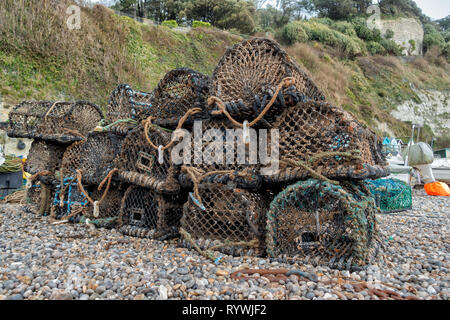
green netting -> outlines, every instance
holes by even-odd
[[[379,179],[377,180],[367,180],[366,182],[369,189],[372,194],[375,198],[376,204],[380,208],[382,212],[388,213],[395,212],[404,211],[408,210],[412,208],[412,190],[410,186],[406,183],[400,180],[396,179]]]
[[[296,260],[315,265],[327,265],[332,268],[355,270],[371,262],[376,255],[378,242],[376,220],[375,214],[377,210],[373,199],[364,185],[350,182],[344,183],[340,186],[334,185],[327,182],[312,179],[305,181],[301,181],[289,186],[274,199],[267,214],[266,243],[268,255],[273,258],[277,257],[288,260]]]

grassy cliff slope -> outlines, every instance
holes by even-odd
[[[243,39],[219,30],[197,28],[187,33],[177,32],[165,27],[152,27],[140,24],[128,18],[115,15],[112,11],[101,6],[82,10],[80,30],[69,30],[65,24],[68,17],[65,11],[70,2],[60,1],[56,8],[51,0],[3,0],[0,4],[0,92],[6,105],[13,105],[23,100],[37,99],[56,100],[85,99],[105,106],[112,90],[120,83],[128,83],[137,90],[150,91],[167,72],[178,67],[188,67],[210,75],[226,48]],[[400,137],[409,136],[410,126],[396,120],[389,114],[397,105],[406,100],[420,99],[413,90],[427,88],[446,91],[450,86],[450,72],[448,67],[433,63],[432,57],[414,59],[410,61],[390,56],[365,56],[349,59],[333,48],[312,41],[284,47],[288,51],[325,93],[329,101],[344,107],[381,134],[383,134],[383,124]],[[430,140],[432,130],[425,128],[424,138]]]

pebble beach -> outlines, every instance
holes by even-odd
[[[0,205],[0,300],[97,300],[165,300],[169,299],[212,300],[259,299],[282,300],[365,300],[398,299],[448,300],[450,296],[449,258],[450,240],[449,233],[450,197],[428,197],[423,190],[414,190],[413,209],[405,212],[377,215],[382,247],[374,263],[362,271],[356,272],[334,270],[327,267],[315,267],[301,263],[286,264],[264,258],[224,256],[217,265],[193,250],[180,247],[177,241],[161,242],[124,236],[116,230],[94,229],[86,225],[63,224],[52,225],[47,217],[40,217],[20,205]],[[255,269],[295,269],[301,271],[309,277],[292,275],[282,280],[274,281],[263,275],[254,274],[251,279],[238,279],[232,276],[233,272],[246,268]]]

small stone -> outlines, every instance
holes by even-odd
[[[96,293],[100,295],[104,293],[106,291],[106,287],[102,285],[103,286],[98,286],[95,290]]]
[[[24,299],[22,295],[20,294],[16,294],[12,296],[8,299],[11,300],[22,300]]]
[[[429,285],[431,286],[428,286],[427,291],[430,295],[434,295],[436,294],[436,290],[432,287],[434,286]]]
[[[68,292],[54,291],[53,292],[51,296],[50,295],[50,300],[73,300],[73,298],[72,294]]]
[[[168,291],[166,287],[162,285],[158,287],[159,297],[160,300],[167,300],[168,298]]]
[[[230,273],[224,270],[217,270],[216,273],[217,276],[228,276],[229,274]]]
[[[135,295],[134,300],[144,300],[145,299],[145,295],[143,294],[141,294],[136,296]]]

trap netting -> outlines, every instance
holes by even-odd
[[[171,160],[171,133],[162,128],[155,125],[146,126],[140,125],[130,132],[124,141],[121,148],[120,155],[115,163],[115,167],[119,169],[118,175],[121,180],[132,184],[151,189],[157,192],[170,194],[177,193],[180,187],[176,177],[179,169]],[[157,146],[170,146],[165,150],[161,149]]]
[[[190,135],[185,135],[176,155],[181,159],[183,164],[179,177],[179,181],[183,187],[189,188],[202,182],[214,182],[224,184],[234,184],[236,187],[248,189],[256,189],[260,187],[261,183],[261,178],[258,173],[261,165],[257,147],[258,137],[257,131],[252,131],[252,141],[257,143],[250,145],[243,144],[243,130],[235,128],[228,119],[209,119],[211,120],[196,121]],[[184,144],[185,141],[189,142]]]
[[[55,192],[55,187],[50,183],[46,183],[38,178],[32,181],[29,181],[26,188],[26,202],[28,210],[37,214],[46,216],[50,214],[51,206],[51,200]]]
[[[182,117],[191,109],[198,108],[203,111],[191,115],[191,120],[208,117],[207,112],[203,110],[206,103],[210,88],[210,78],[207,76],[187,68],[181,68],[169,71],[159,83],[153,94],[153,100],[152,98],[153,107],[149,110],[148,115],[153,117],[156,124],[167,127],[172,127],[176,126]]]
[[[269,182],[283,182],[300,180],[310,177],[324,180],[324,177],[331,179],[356,179],[377,178],[389,175],[387,164],[381,152],[381,141],[376,134],[365,128],[350,115],[341,108],[324,103],[310,101],[285,110],[275,123],[274,126],[279,129],[279,141],[280,171],[276,174],[264,177]]]
[[[56,186],[56,192],[53,201],[51,211],[51,217],[55,219],[64,219],[75,223],[88,221],[90,223],[100,227],[110,228],[116,225],[120,211],[121,201],[127,187],[127,185],[112,183],[112,175],[109,175],[99,186],[95,185],[83,185],[81,182],[81,175],[79,171],[75,177],[68,177],[64,179],[62,185],[61,183]]]
[[[263,253],[264,247],[264,232],[267,210],[271,199],[269,191],[264,194],[230,187],[222,184],[203,183],[199,186],[198,195],[190,193],[188,201],[185,205],[181,224],[182,244],[190,248],[197,247],[203,250],[220,251],[232,255],[257,255]]]
[[[267,228],[266,238],[267,252],[271,257],[291,261],[299,261],[314,265],[326,265],[332,268],[343,269],[356,269],[362,267],[368,263],[375,257],[377,249],[377,239],[376,208],[373,199],[368,191],[361,185],[347,183],[343,186],[334,185],[327,182],[311,179],[306,181],[301,181],[288,187],[273,200],[267,213]]]
[[[68,102],[23,102],[15,107],[9,114],[9,122],[8,135],[11,137],[22,138],[39,139],[64,143],[70,143],[81,140],[81,136],[87,135],[87,133],[94,129],[99,122],[103,117],[99,107],[91,103],[82,101],[72,103]]]
[[[76,222],[82,214],[83,210],[88,206],[88,201],[82,192],[78,190],[78,186],[75,178],[71,177],[63,179],[62,186],[60,182],[60,184],[56,185],[54,195],[52,199],[52,203],[51,212],[50,216],[55,219],[59,220],[63,219],[68,220],[72,222]]]
[[[123,234],[136,237],[163,240],[169,239],[178,236],[183,205],[186,200],[182,194],[175,196],[166,196],[158,194],[149,189],[137,186],[130,186],[122,199],[118,226]]]
[[[126,137],[107,131],[105,132],[93,132],[89,133],[86,139],[80,142],[77,142],[68,147],[63,159],[61,167],[61,177],[75,177],[77,169],[82,171],[82,182],[91,185],[99,185],[114,168],[114,161],[120,153],[122,142]]]
[[[272,99],[271,106],[264,118],[270,122],[285,108],[294,104],[300,99],[305,96],[318,101],[325,100],[324,95],[311,80],[276,42],[268,39],[254,38],[256,39],[247,40],[227,50],[214,71],[213,78],[212,95],[223,104],[228,113],[239,121],[248,120],[256,118]],[[220,102],[216,105],[220,108]]]
[[[66,145],[63,145],[53,142],[41,140],[33,140],[24,168],[24,170],[32,175],[47,172],[48,175],[54,176],[56,172],[60,169],[64,153],[67,147]]]
[[[109,124],[115,123],[124,119],[142,120],[148,117],[148,113],[152,107],[152,100],[153,94],[139,91],[135,91],[127,84],[120,84],[112,93],[108,105],[106,115],[106,119]]]
[[[412,189],[410,185],[403,181],[396,179],[380,179],[376,180],[367,180],[366,183],[371,193],[374,197],[377,205],[381,210],[382,212],[389,213],[395,212],[406,211],[412,209]]]

